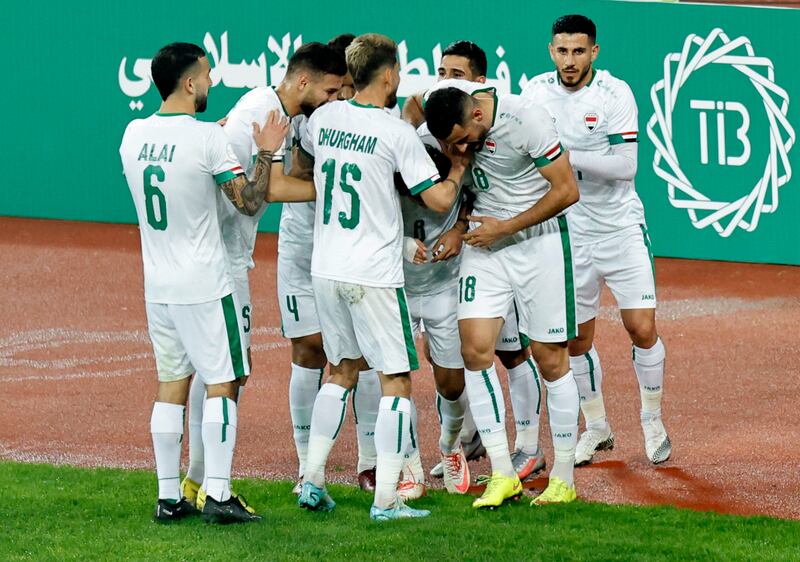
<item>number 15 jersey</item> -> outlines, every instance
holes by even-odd
[[[402,287],[404,283],[402,256],[403,225],[399,197],[394,184],[394,173],[399,172],[412,193],[418,194],[439,182],[439,174],[413,127],[377,107],[361,105],[350,100],[325,104],[312,114],[301,140],[300,148],[314,159],[314,179],[317,195],[311,272],[313,276],[374,287]]]
[[[140,230],[144,270],[145,300],[152,303],[167,304],[196,304],[213,301],[231,293],[233,289],[221,237],[217,208],[218,185],[232,179],[243,172],[222,128],[215,123],[200,122],[185,114],[156,114],[145,119],[134,120],[127,127],[119,149],[125,175],[136,209]]]

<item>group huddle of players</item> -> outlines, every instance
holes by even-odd
[[[442,53],[438,84],[407,99],[401,116],[396,106],[400,75],[395,42],[380,34],[340,35],[327,44],[309,43],[295,50],[281,84],[247,92],[219,124],[196,121],[194,114],[204,111],[211,83],[208,59],[197,45],[176,42],[161,49],[152,61],[152,77],[164,101],[158,114],[128,124],[119,152],[139,219],[144,267],[146,312],[160,384],[151,419],[159,491],[155,520],[170,521],[200,512],[210,522],[243,522],[261,519],[229,485],[239,404],[250,369],[251,300],[248,280],[258,223],[269,201],[283,201],[278,250],[278,295],[284,336],[291,340],[290,410],[299,463],[298,506],[328,512],[336,506],[325,487],[325,463],[342,427],[351,393],[358,431],[358,484],[375,494],[370,518],[379,521],[430,515],[406,505],[427,490],[417,444],[417,422],[409,374],[420,367],[414,340],[419,331],[435,378],[441,461],[432,471],[452,494],[466,494],[472,482],[468,461],[486,455],[493,470],[473,508],[495,508],[522,494],[522,483],[547,467],[538,437],[544,385],[554,454],[547,487],[531,505],[571,502],[577,495],[572,471],[615,443],[601,396],[602,367],[592,341],[603,283],[611,289],[632,342],[633,367],[639,382],[645,454],[653,464],[668,460],[672,448],[661,418],[665,349],[655,327],[655,273],[642,205],[633,185],[637,166],[637,106],[627,83],[592,65],[599,53],[594,22],[578,14],[556,19],[549,48],[556,70],[533,77],[520,95],[501,94],[486,85],[486,55],[469,41],[454,42]],[[516,432],[514,448],[509,452],[504,398],[495,367],[495,355],[507,370]],[[181,482],[180,458],[187,399],[190,465]],[[578,412],[584,413],[585,429],[578,440]]]

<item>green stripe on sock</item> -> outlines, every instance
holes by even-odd
[[[397,288],[396,291],[400,312],[401,320],[409,365],[409,370],[413,371],[419,368],[418,358],[414,342],[413,332],[411,328],[409,313],[404,288]]]
[[[348,395],[350,391],[346,390],[341,399],[342,401],[342,407],[340,419],[336,430],[332,438],[334,440],[336,440],[339,433],[343,424],[346,412],[346,408]]]
[[[237,379],[245,376],[245,372],[242,353],[238,322],[238,316],[233,299],[231,294],[221,299],[227,334],[232,365],[234,371],[234,375]]]
[[[558,216],[558,223],[561,236],[562,248],[564,260],[565,293],[566,305],[567,339],[574,339],[577,335],[573,271],[571,247],[567,220],[565,216]]]
[[[399,454],[401,451],[402,438],[403,418],[403,412],[398,412],[399,417],[397,443],[397,453]]]
[[[587,360],[589,367],[589,375],[592,393],[596,391],[596,386],[594,374],[595,369],[593,360],[588,352],[583,355]]]
[[[441,408],[441,403],[442,399],[441,395],[437,393],[436,401],[436,405],[438,417],[440,425],[440,426],[443,424],[443,420]]]
[[[355,424],[358,425],[358,417],[356,407],[357,385],[356,383],[352,391],[353,396],[352,399],[352,407],[354,416]]]
[[[415,438],[414,429],[413,423],[410,423],[410,434],[411,444],[412,448],[416,449],[417,447]]]
[[[536,414],[539,415],[541,406],[541,386],[537,370],[530,356],[527,361],[532,371],[533,375],[538,391],[538,398],[536,410]]]
[[[223,420],[222,429],[221,442],[225,443],[227,436],[227,427],[229,424],[229,419],[227,401],[227,397],[222,397],[222,406]]]
[[[322,369],[320,369],[320,371],[318,383],[318,390],[320,389],[322,385],[322,381],[324,373],[324,368]]]
[[[497,423],[500,423],[499,410],[498,411],[497,401],[495,396],[495,392],[491,383],[487,370],[485,369],[481,371],[484,382],[490,395],[495,416]]]

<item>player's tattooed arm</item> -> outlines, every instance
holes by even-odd
[[[501,239],[514,234],[524,229],[545,221],[557,215],[565,209],[578,201],[579,197],[578,187],[569,160],[569,152],[564,152],[552,163],[539,168],[540,173],[550,184],[550,188],[540,200],[527,210],[509,219],[505,220],[484,216],[469,216],[469,221],[481,223],[479,227],[470,231],[465,235],[464,239],[467,244],[477,247],[487,247]]]
[[[239,212],[251,216],[255,215],[267,197],[272,176],[272,159],[274,154],[282,145],[289,128],[289,120],[282,115],[277,110],[273,110],[268,113],[263,126],[253,122],[253,139],[259,149],[256,156],[255,179],[251,181],[241,174],[224,183],[220,187]]]

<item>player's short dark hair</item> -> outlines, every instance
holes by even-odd
[[[552,36],[562,33],[569,34],[586,34],[594,44],[596,40],[596,26],[592,20],[585,16],[577,14],[571,14],[562,16],[555,20],[552,26]]]
[[[151,72],[152,78],[161,96],[162,100],[166,100],[177,88],[181,78],[187,70],[197,63],[199,59],[206,56],[205,51],[197,45],[189,43],[175,42],[161,48],[152,60],[151,65]]]
[[[431,134],[437,139],[444,140],[451,134],[455,125],[463,125],[470,98],[468,94],[457,88],[449,87],[433,91],[425,103],[424,110],[426,121]]]
[[[343,33],[329,40],[328,45],[329,46],[341,52],[343,58],[346,49],[352,42],[355,38],[355,35],[348,33]]]
[[[487,70],[487,58],[485,52],[477,45],[470,41],[460,40],[452,43],[442,52],[442,56],[452,55],[466,57],[469,61],[470,67],[473,73],[477,76],[486,76]]]
[[[397,46],[395,42],[386,36],[378,34],[365,34],[355,38],[346,50],[347,67],[352,77],[355,88],[359,90],[369,85],[377,73],[387,66],[394,66],[397,61]]]
[[[347,73],[347,69],[343,53],[333,47],[317,42],[310,42],[303,45],[297,49],[289,60],[286,71],[286,75],[290,76],[302,70],[310,71],[315,73],[324,74],[332,74],[338,76],[343,76]]]
[[[436,167],[441,179],[448,178],[452,164],[449,158],[440,150],[431,146],[426,144],[425,149]],[[394,178],[395,187],[400,195],[415,199],[418,203],[424,206],[421,197],[411,195],[410,191],[399,173],[395,173]]]

